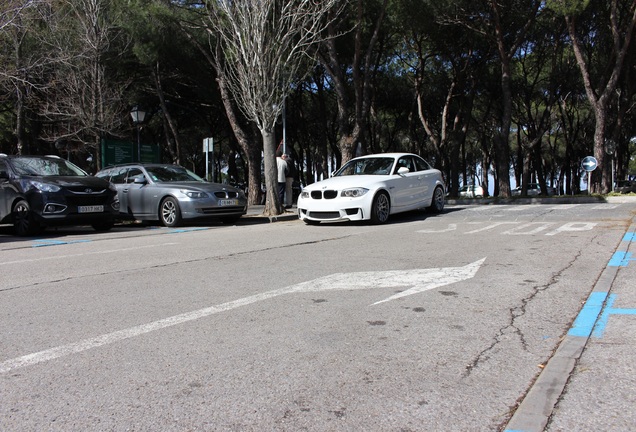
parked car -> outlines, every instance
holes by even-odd
[[[625,194],[632,193],[636,193],[636,181],[625,180],[623,181],[617,181],[614,190],[615,192]]]
[[[352,221],[369,220],[377,224],[385,223],[391,214],[422,208],[429,208],[438,214],[443,211],[445,201],[445,188],[441,171],[432,168],[424,159],[414,154],[400,153],[389,153],[364,156],[350,160],[330,178],[307,186],[302,190],[297,203],[299,218],[308,224],[315,224],[325,221]]]
[[[484,191],[482,186],[472,185],[463,185],[459,190],[459,194],[460,198],[484,198]]]
[[[539,183],[529,183],[527,190],[527,196],[536,196],[541,195],[541,189]],[[519,186],[512,190],[512,196],[520,196],[523,188]],[[556,191],[553,187],[547,186],[547,191],[549,196],[555,195]]]
[[[118,209],[115,187],[105,180],[91,176],[75,165],[57,156],[16,156],[0,154],[0,223],[13,225],[16,234],[22,236],[37,234],[48,226],[61,225],[91,225],[95,230],[104,231],[111,229]]]
[[[247,212],[247,199],[244,191],[229,185],[207,182],[186,168],[177,165],[165,164],[127,164],[107,168],[98,172],[95,176],[108,180],[115,185],[120,202],[119,218],[147,221],[157,221],[168,227],[177,227],[188,221],[219,219],[226,224],[234,222]]]

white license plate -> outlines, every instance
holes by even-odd
[[[234,199],[230,199],[232,200],[219,200],[219,206],[234,206],[238,205],[238,200]]]
[[[101,212],[105,211],[103,205],[96,205],[92,206],[78,206],[78,213],[91,213]]]

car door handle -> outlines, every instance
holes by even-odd
[[[125,188],[127,189],[123,189],[122,192],[124,193],[128,193],[128,190],[130,189]]]

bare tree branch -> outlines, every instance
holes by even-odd
[[[284,99],[291,91],[295,82],[304,77],[310,70],[310,66],[315,60],[318,43],[323,40],[323,33],[330,21],[339,15],[330,13],[343,7],[346,2],[339,0],[205,0],[208,16],[207,25],[211,33],[218,39],[224,59],[219,64],[224,66],[221,74],[225,79],[224,83],[247,118],[255,123],[261,132],[265,159],[265,175],[267,191],[266,214],[278,214],[282,212],[282,206],[275,191],[277,183],[277,172],[274,155],[276,147],[273,133],[276,122],[282,111]],[[215,54],[215,47],[211,45],[210,51]]]

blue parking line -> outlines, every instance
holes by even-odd
[[[623,251],[616,251],[613,255],[608,264],[608,266],[613,267],[626,267],[629,263],[629,261],[635,261],[632,257],[632,253],[627,252]]]
[[[576,319],[572,327],[568,332],[568,336],[586,337],[590,336],[594,328],[594,326],[600,314],[604,304],[608,296],[608,292],[592,292],[583,307]]]
[[[197,228],[191,228],[177,229],[173,229],[168,232],[168,233],[172,234],[173,233],[180,233],[198,231],[207,230],[210,228],[203,227],[199,227]]]
[[[47,240],[41,239],[39,240],[33,240],[33,242],[32,247],[35,248],[39,247],[52,246],[69,244],[82,243],[90,242],[93,240],[73,240],[69,241],[55,240]]]
[[[630,242],[636,242],[636,232],[629,232],[627,233],[626,233],[623,239],[623,241]]]
[[[595,327],[592,335],[596,338],[602,338],[610,315],[636,315],[636,309],[617,308],[613,308],[613,305],[616,299],[616,294],[611,294],[608,299],[605,307]]]

